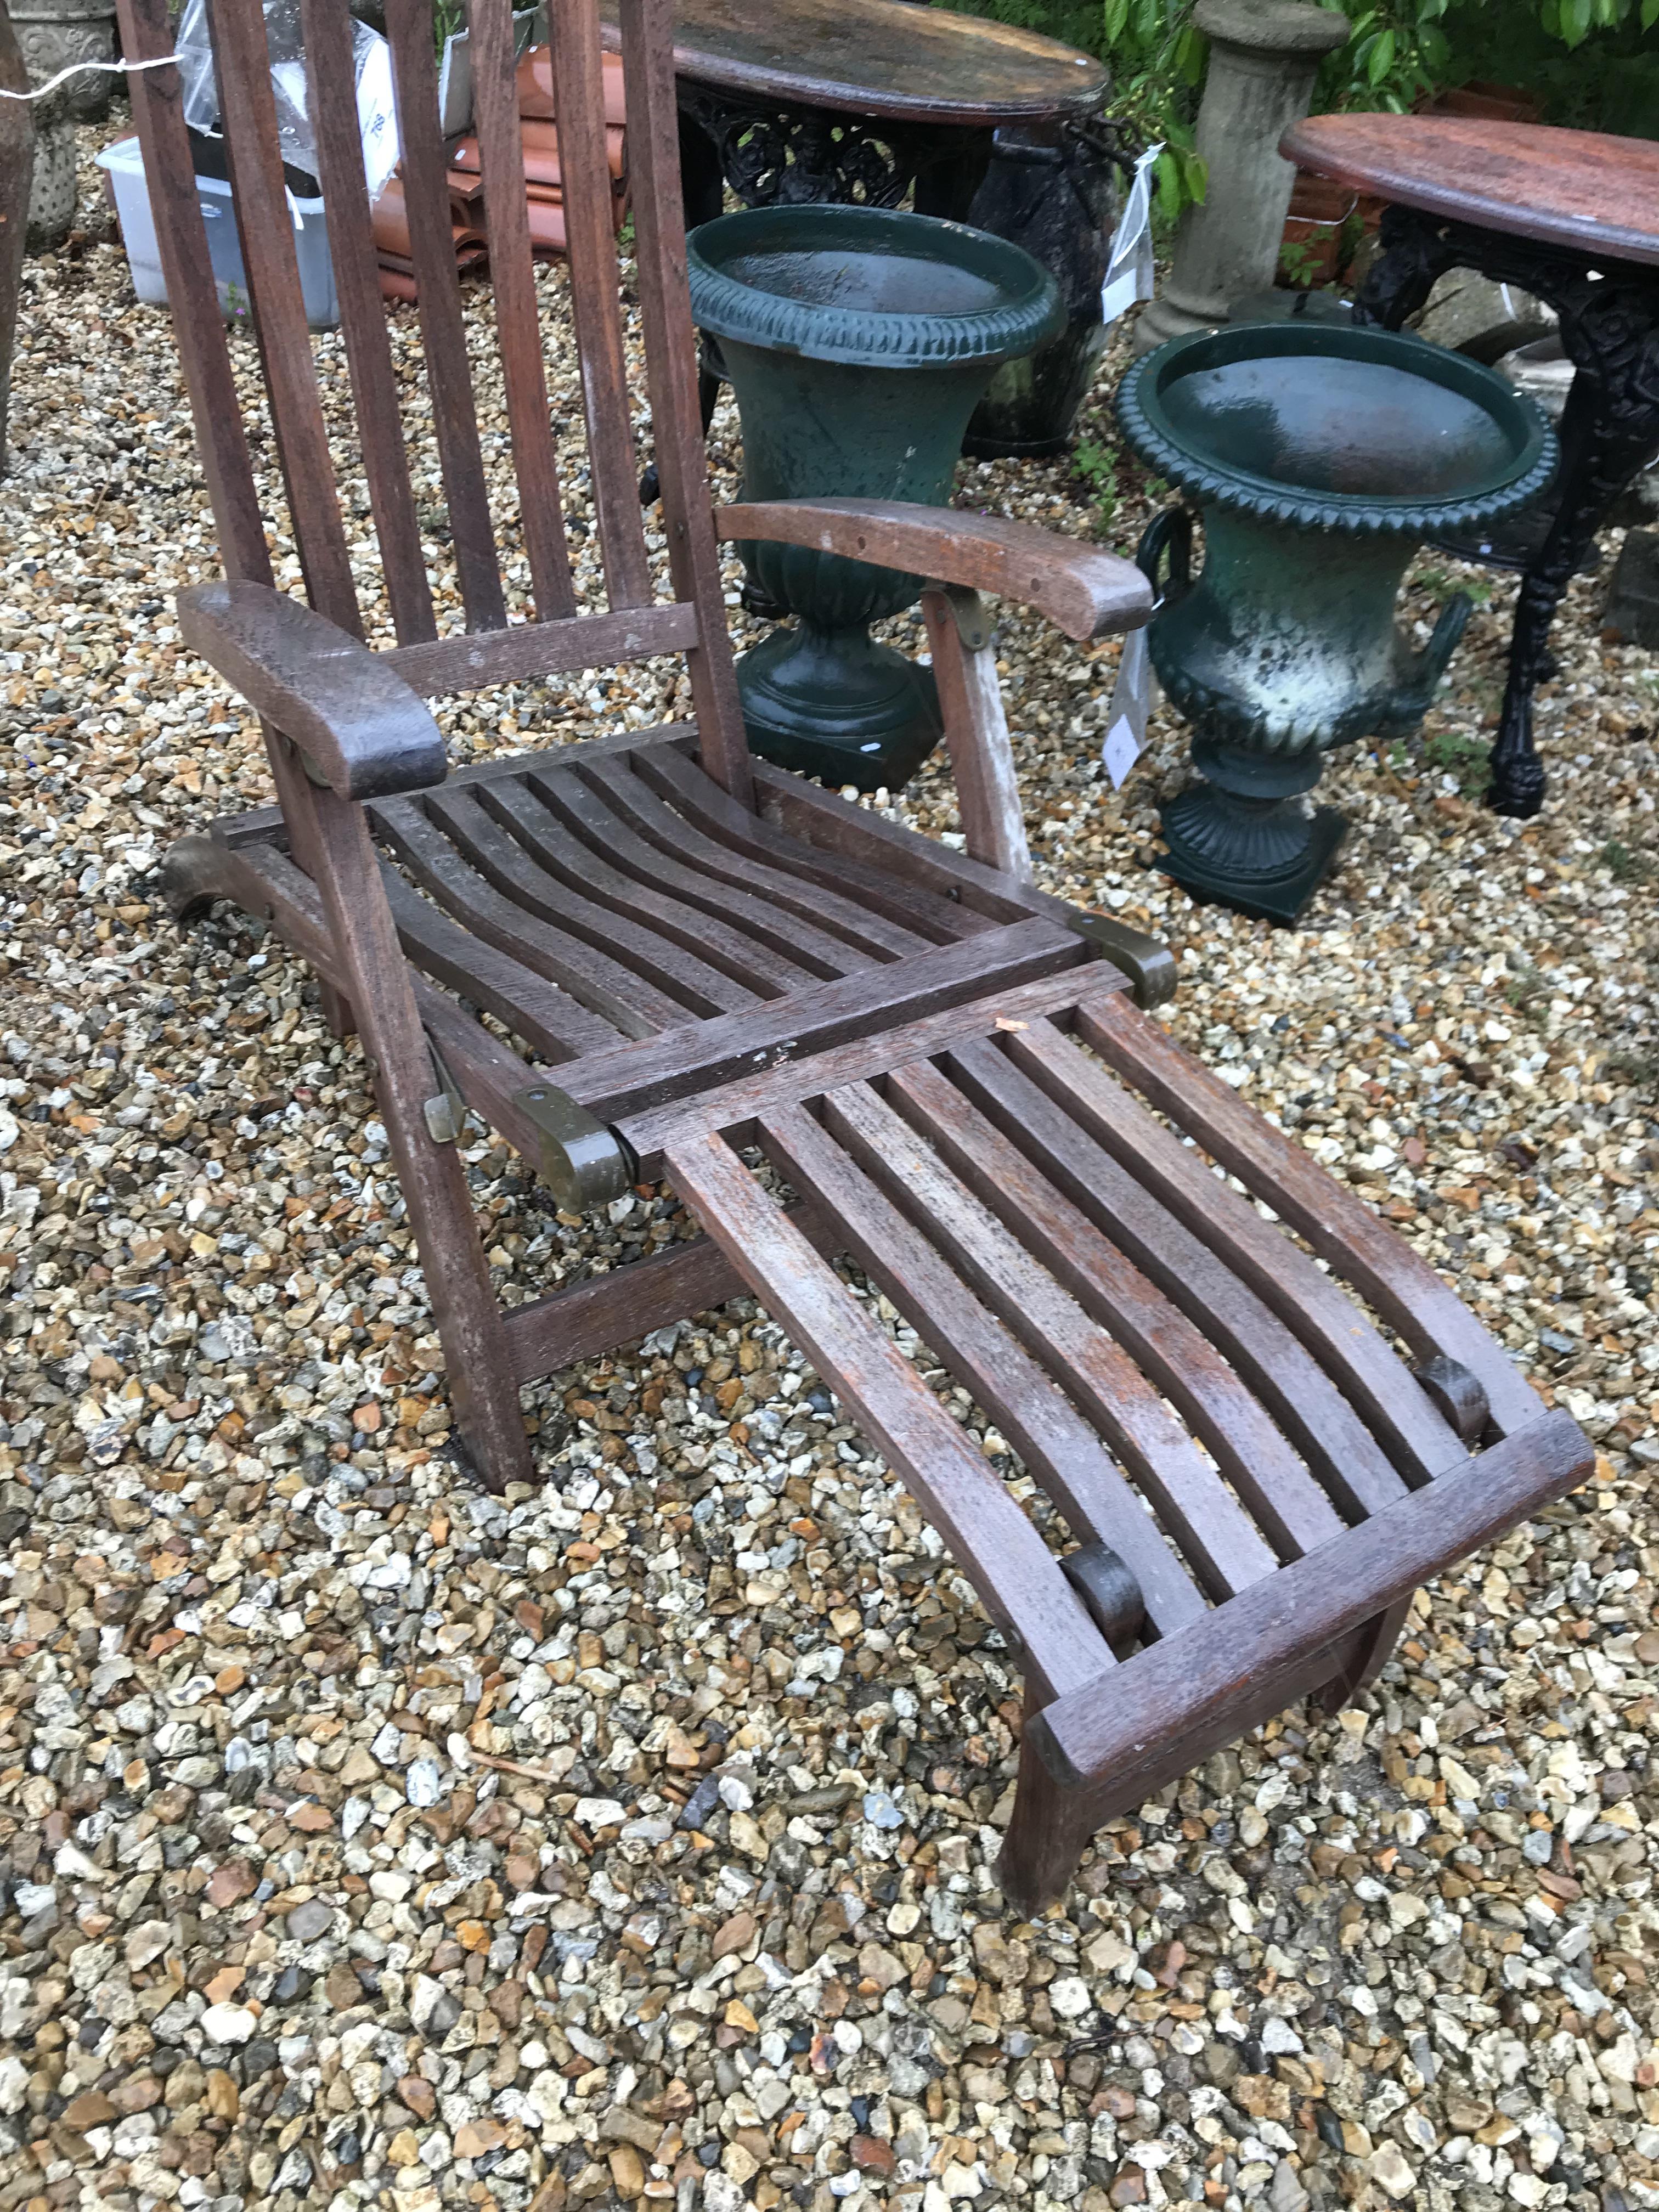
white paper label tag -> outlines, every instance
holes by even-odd
[[[1151,146],[1139,157],[1126,204],[1114,236],[1101,295],[1102,319],[1109,326],[1133,304],[1154,295],[1155,273],[1150,219],[1153,165],[1164,148],[1161,141]]]
[[[1145,628],[1129,632],[1125,640],[1109,711],[1107,732],[1102,746],[1102,760],[1115,789],[1121,787],[1143,749],[1151,703],[1152,671]]]

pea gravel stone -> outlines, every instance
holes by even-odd
[[[1338,873],[1294,935],[1194,907],[1155,872],[1157,803],[1185,775],[1186,733],[1160,711],[1143,763],[1115,794],[1096,765],[1118,647],[1077,647],[1006,607],[998,646],[1040,882],[1168,938],[1183,978],[1170,1029],[1413,1239],[1599,1445],[1596,1480],[1419,1597],[1395,1660],[1356,1711],[1291,1710],[1101,1834],[1066,1901],[1033,1925],[1005,1914],[993,1869],[1015,1774],[1018,1670],[918,1512],[776,1325],[749,1300],[690,1317],[526,1393],[541,1487],[483,1498],[460,1468],[431,1312],[356,1046],[330,1036],[311,980],[258,924],[226,911],[182,935],[155,902],[155,866],[173,836],[270,796],[257,729],[177,639],[172,594],[214,569],[213,537],[165,316],[137,307],[101,204],[88,193],[79,234],[27,270],[0,524],[0,2212],[673,2206],[676,2212],[1151,2206],[1622,2211],[1659,2204],[1659,2069],[1653,2003],[1659,1346],[1654,796],[1659,678],[1641,653],[1601,644],[1597,580],[1573,584],[1538,714],[1552,795],[1534,823],[1498,822],[1477,804],[1515,586],[1425,556],[1406,599],[1419,631],[1460,582],[1480,604],[1420,738],[1337,757],[1325,785],[1354,823]],[[507,1148],[473,1126],[461,1144],[501,1295],[515,1302],[690,1235],[670,1192],[643,1188],[599,1221],[562,1218]],[[685,707],[668,662],[447,708],[457,761],[658,721]],[[1110,512],[1066,464],[966,465],[962,501],[1129,547],[1162,495],[1119,453]],[[599,603],[562,270],[539,276],[580,595]],[[389,319],[429,547],[450,558],[413,316]],[[881,1301],[851,1282],[1057,1540],[1006,1445]],[[504,486],[507,440],[484,294],[466,294],[488,460]],[[962,832],[941,763],[882,806],[945,839]],[[343,509],[367,589],[375,555],[359,463],[346,456]],[[299,588],[268,436],[258,433],[279,583]],[[341,343],[317,341],[330,422],[345,419]],[[736,424],[723,406],[712,436],[718,488],[735,489]],[[1117,348],[1080,429],[1104,448]],[[509,597],[525,604],[508,497]]]

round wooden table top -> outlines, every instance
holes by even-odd
[[[1279,150],[1298,167],[1391,203],[1565,248],[1593,261],[1598,252],[1612,259],[1659,265],[1659,142],[1506,121],[1426,115],[1352,113],[1308,118],[1285,132]]]
[[[988,127],[1000,123],[1091,111],[1099,106],[1110,79],[1102,62],[1044,36],[993,21],[899,0],[681,0],[676,12],[675,54],[678,73],[690,80],[742,94],[912,123]],[[606,4],[607,30],[614,31],[614,6]]]

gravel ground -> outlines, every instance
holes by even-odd
[[[456,1468],[438,1346],[356,1048],[331,1042],[307,977],[260,928],[228,915],[184,938],[154,902],[155,860],[173,836],[267,793],[257,735],[171,627],[172,592],[213,568],[212,534],[163,316],[138,307],[90,200],[88,237],[28,270],[0,536],[0,854],[7,863],[0,1164],[8,1337],[0,1425],[0,2207],[522,2207],[592,2203],[932,2211],[980,2204],[1597,2208],[1659,2205],[1659,2062],[1651,1999],[1659,1530],[1648,1499],[1659,1389],[1654,776],[1659,680],[1649,659],[1597,642],[1598,580],[1575,587],[1540,718],[1553,788],[1539,822],[1501,823],[1475,803],[1513,586],[1467,576],[1483,603],[1420,740],[1335,763],[1325,786],[1355,824],[1340,871],[1295,935],[1193,907],[1147,866],[1184,739],[1167,716],[1121,795],[1094,765],[1115,648],[1076,648],[1011,610],[1002,629],[1009,697],[1042,882],[1167,935],[1182,963],[1174,1031],[1392,1217],[1599,1442],[1597,1482],[1427,1594],[1376,1694],[1333,1723],[1295,1709],[1102,1835],[1065,1907],[1028,1926],[1005,1918],[990,1872],[1012,1778],[1016,1682],[963,1582],[775,1325],[741,1301],[553,1382],[537,1395],[543,1489],[487,1499]],[[465,1146],[503,1289],[518,1297],[689,1232],[670,1196],[640,1196],[596,1229],[556,1217],[512,1155],[479,1133]],[[582,688],[500,694],[451,720],[457,757],[661,716],[669,681],[656,669]],[[1102,490],[1058,465],[967,471],[968,501],[1085,532]],[[1121,453],[1104,534],[1130,546],[1151,504]],[[904,796],[906,817],[951,835],[950,787],[934,771]],[[1425,622],[1453,579],[1425,562],[1411,611]]]

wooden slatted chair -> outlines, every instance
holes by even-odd
[[[215,35],[234,186],[267,392],[310,607],[276,592],[170,70],[132,80],[161,251],[228,580],[180,595],[182,634],[261,714],[280,808],[216,823],[171,859],[179,910],[223,896],[264,915],[317,969],[334,1026],[361,1034],[437,1316],[460,1431],[487,1483],[530,1477],[520,1386],[748,1287],[788,1328],[939,1528],[1024,1664],[1027,1715],[1003,1890],[1028,1912],[1059,1895],[1093,1828],[1304,1691],[1348,1698],[1384,1660],[1416,1584],[1584,1478],[1591,1455],[1571,1419],[1546,1411],[1501,1348],[1404,1242],[1146,1018],[1172,979],[1164,949],[1033,888],[979,592],[1030,602],[1079,639],[1146,619],[1146,587],[1127,563],[1020,527],[947,512],[830,501],[710,512],[697,422],[667,0],[621,0],[641,311],[670,580],[659,597],[639,507],[593,0],[556,0],[554,57],[590,480],[610,605],[578,612],[567,547],[526,218],[508,0],[472,0],[472,53],[499,354],[534,618],[509,623],[449,232],[428,0],[388,0],[425,361],[465,629],[440,636],[406,459],[358,148],[345,0],[302,0],[328,219],[362,453],[398,646],[367,647],[284,206],[258,0],[214,0]],[[749,759],[737,709],[717,560],[718,537],[806,542],[920,573],[966,835],[959,854]],[[665,1177],[708,1232],[702,1240],[505,1312],[495,1300],[454,1140],[464,1099],[579,1207]],[[696,725],[597,739],[449,773],[427,696],[672,652],[685,657]],[[1071,1532],[1054,1547],[831,1264],[845,1255],[866,1272],[1000,1427]],[[169,51],[167,0],[120,0],[129,57]],[[743,1161],[756,1146],[796,1195],[782,1206]]]

